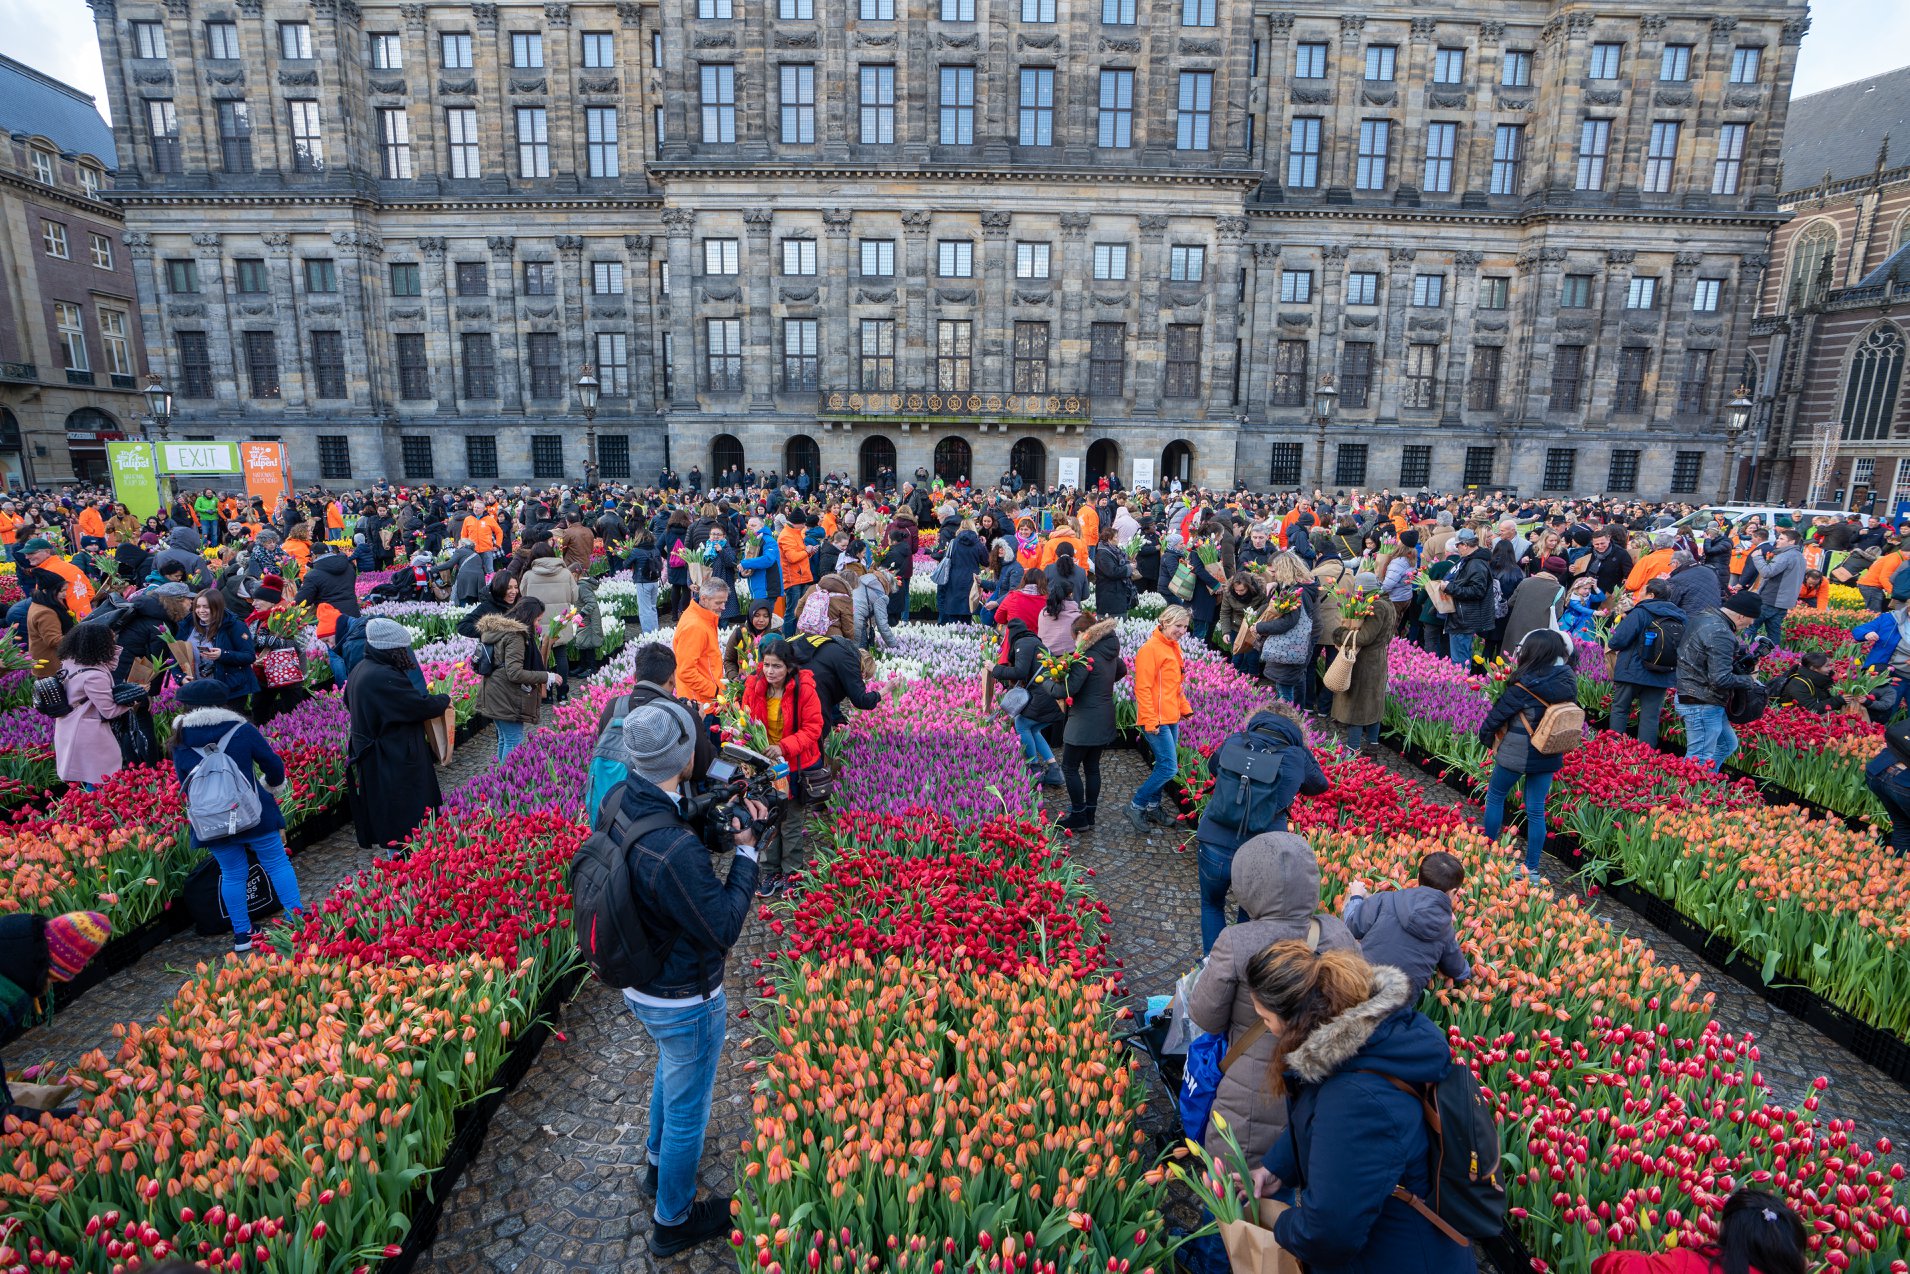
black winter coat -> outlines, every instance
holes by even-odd
[[[335,553],[314,559],[301,583],[294,600],[298,604],[309,604],[316,610],[317,604],[329,604],[347,618],[360,615],[359,602],[355,591],[356,569],[348,558]]]
[[[855,646],[844,638],[800,633],[792,644],[797,666],[808,669],[813,673],[825,720],[825,734],[846,722],[840,705],[845,699],[856,708],[865,711],[876,707],[881,701],[880,693],[866,688],[861,669],[860,653]]]
[[[1722,610],[1708,609],[1688,614],[1684,639],[1679,651],[1676,686],[1679,701],[1684,704],[1722,706],[1730,689],[1750,689],[1761,684],[1753,676],[1733,672],[1733,666],[1738,644],[1736,632]]]
[[[350,716],[348,787],[358,842],[364,848],[405,842],[429,813],[441,804],[441,793],[425,723],[443,714],[450,705],[449,696],[422,692],[406,673],[366,657],[352,670],[343,692]]]
[[[1472,554],[1459,561],[1445,579],[1446,592],[1455,603],[1455,610],[1446,617],[1448,633],[1465,634],[1480,634],[1493,632],[1497,621],[1492,602],[1492,577],[1485,553],[1476,549]]]
[[[1121,656],[1116,619],[1101,619],[1081,634],[1078,647],[1087,658],[1071,670],[1068,681],[1068,693],[1071,701],[1063,734],[1063,743],[1080,747],[1102,747],[1112,744],[1116,738],[1114,685],[1129,672]]]
[[[1721,605],[1723,594],[1718,574],[1708,565],[1696,563],[1671,573],[1667,578],[1669,593],[1668,600],[1685,612],[1687,616],[1705,609],[1714,609]]]
[[[173,630],[162,599],[149,592],[143,592],[132,599],[130,616],[118,630],[117,638],[119,653],[114,674],[115,682],[127,681],[133,663],[142,658],[157,664],[170,658],[170,651],[166,643]]]
[[[1522,675],[1509,684],[1489,712],[1479,729],[1478,736],[1483,743],[1492,747],[1501,728],[1505,728],[1507,742],[1517,733],[1529,737],[1531,727],[1537,723],[1549,704],[1576,702],[1576,677],[1569,663],[1556,663]],[[1544,754],[1527,744],[1522,764],[1508,767],[1521,774],[1538,775],[1554,773],[1562,767],[1565,754]]]
[[[1027,690],[1029,695],[1028,702],[1019,715],[1037,724],[1046,725],[1062,718],[1062,707],[1053,694],[1054,683],[1052,679],[1037,681],[1041,658],[1046,652],[1046,647],[1039,636],[1028,629],[1025,621],[1016,618],[1009,621],[1006,631],[1010,650],[1009,659],[995,667],[995,678],[998,683]]]
[[[638,902],[647,909],[646,919],[669,944],[662,968],[654,980],[632,989],[661,998],[709,997],[721,988],[726,957],[755,907],[756,858],[739,854],[730,860],[726,879],[717,878],[709,849],[687,825],[653,829],[625,848]],[[633,773],[621,785],[622,814],[634,821],[678,811],[662,789]],[[599,824],[609,824],[600,813]]]

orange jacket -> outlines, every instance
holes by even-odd
[[[1670,548],[1659,548],[1651,551],[1637,561],[1624,583],[1626,591],[1634,595],[1640,594],[1649,580],[1670,574],[1670,564],[1674,550]]]
[[[312,553],[309,542],[301,540],[288,538],[284,542],[282,547],[299,565],[301,572],[309,565]]]
[[[833,538],[839,527],[839,522],[833,511],[826,511],[822,514],[821,521],[827,538]]]
[[[1041,544],[1037,565],[1044,570],[1055,562],[1058,556],[1058,546],[1063,542],[1074,545],[1076,564],[1084,566],[1088,560],[1087,548],[1080,536],[1057,531]]]
[[[1905,561],[1905,555],[1900,552],[1892,552],[1877,559],[1859,578],[1858,583],[1863,586],[1875,587],[1887,590],[1890,586],[1891,578]]]
[[[1084,502],[1080,507],[1076,515],[1081,531],[1081,538],[1088,547],[1097,546],[1099,539],[1099,516],[1092,504]]]
[[[20,519],[0,511],[0,544],[13,545],[16,541]]]
[[[90,613],[93,603],[93,589],[90,581],[84,572],[70,562],[56,556],[50,556],[42,562],[39,569],[43,569],[62,577],[66,582],[62,590],[62,596],[69,611],[76,620],[84,617]]]
[[[778,533],[776,539],[784,588],[812,583],[813,577],[809,563],[810,553],[804,540],[804,529],[793,525],[787,525]]]
[[[1175,724],[1193,711],[1183,692],[1183,655],[1178,643],[1168,640],[1157,627],[1137,654],[1134,670],[1134,695],[1140,726],[1144,731],[1152,731],[1164,724]]]
[[[717,698],[723,683],[721,648],[717,633],[717,615],[701,606],[700,602],[693,602],[683,613],[676,626],[673,647],[677,662],[676,683],[679,694],[707,708]]]
[[[327,503],[326,508],[326,527],[331,530],[342,530],[344,524],[342,511],[338,502],[334,500]]]
[[[1278,542],[1285,548],[1288,544],[1288,534],[1292,526],[1298,519],[1302,511],[1297,507],[1283,514],[1278,533]]]
[[[467,515],[461,524],[459,537],[471,539],[475,551],[482,553],[495,552],[502,538],[502,531],[494,516],[487,514],[480,518],[474,515]]]
[[[96,507],[90,506],[83,507],[76,520],[76,529],[79,535],[104,539],[106,532],[104,522]]]

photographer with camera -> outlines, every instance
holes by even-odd
[[[658,698],[626,714],[621,731],[629,774],[606,802],[612,814],[573,859],[571,878],[582,953],[595,974],[621,988],[626,1004],[657,1046],[644,1189],[656,1197],[650,1252],[665,1257],[728,1233],[730,1199],[721,1195],[695,1202],[697,1171],[705,1141],[728,1007],[722,981],[726,957],[748,920],[758,872],[756,842],[773,817],[767,804],[735,796],[714,807],[688,804],[684,787],[694,768],[701,722],[674,699]],[[712,866],[712,848],[734,849],[725,879]]]

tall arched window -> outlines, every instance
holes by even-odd
[[[1847,376],[1842,411],[1842,437],[1851,441],[1870,441],[1890,437],[1905,357],[1905,341],[1902,331],[1892,323],[1879,323],[1863,335],[1856,344]]]
[[[1805,228],[1792,242],[1790,253],[1790,269],[1785,292],[1785,310],[1802,309],[1820,298],[1822,289],[1820,277],[1827,261],[1833,260],[1837,247],[1837,234],[1830,222],[1820,220]]]
[[[1906,212],[1898,220],[1891,245],[1891,255],[1910,244],[1910,212]]]

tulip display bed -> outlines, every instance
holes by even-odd
[[[740,1263],[768,1271],[1039,1269],[1166,1274],[1168,1173],[1142,1128],[1143,1063],[1116,1040],[1126,1009],[1117,920],[1065,839],[1043,824],[1011,731],[981,713],[979,675],[997,640],[974,629],[908,629],[878,674],[886,699],[831,741],[844,777],[818,828],[809,889],[759,911],[781,950],[761,962],[758,997],[739,1010],[756,1036],[750,1130],[740,1149],[734,1243]],[[583,834],[578,811],[595,714],[623,670],[615,663],[509,758],[453,791],[402,858],[372,864],[313,904],[303,924],[269,929],[274,957],[202,966],[154,1022],[126,1026],[116,1050],[82,1058],[80,1116],[0,1134],[0,1269],[129,1267],[175,1252],[222,1269],[328,1274],[403,1268],[429,1238],[436,1207],[511,1080],[532,1063],[542,1021],[576,976],[563,871]],[[1320,854],[1325,907],[1337,910],[1351,881],[1406,883],[1427,851],[1456,852],[1469,869],[1456,920],[1478,976],[1466,986],[1438,985],[1423,1004],[1488,1090],[1505,1127],[1512,1232],[1542,1270],[1583,1270],[1604,1249],[1698,1242],[1715,1231],[1716,1206],[1737,1182],[1763,1180],[1804,1213],[1820,1260],[1838,1269],[1901,1271],[1910,1252],[1898,1163],[1847,1124],[1771,1104],[1756,1076],[1757,1043],[1720,1029],[1698,979],[1603,925],[1579,902],[1518,881],[1507,855],[1410,782],[1317,738],[1332,789],[1296,804],[1293,823]],[[1198,806],[1197,764],[1267,694],[1211,657],[1189,659],[1188,800]],[[1147,628],[1123,627],[1130,652]]]

